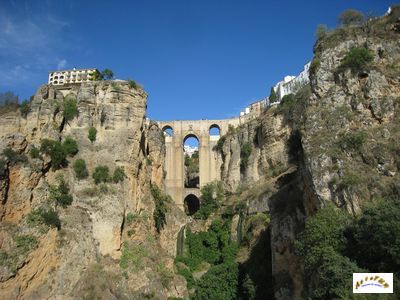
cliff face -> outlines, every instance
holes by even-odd
[[[40,87],[31,103],[31,112],[24,118],[12,113],[1,118],[0,152],[11,147],[18,155],[25,155],[29,158],[24,162],[14,162],[8,161],[0,179],[1,193],[0,216],[1,220],[0,241],[2,264],[0,271],[0,288],[5,299],[23,298],[28,299],[65,297],[69,298],[106,295],[108,299],[140,296],[149,294],[182,296],[185,292],[184,282],[172,275],[171,268],[176,245],[170,238],[178,233],[184,217],[172,203],[167,204],[169,212],[167,225],[157,239],[152,216],[155,207],[149,184],[163,187],[164,142],[162,133],[155,124],[145,122],[146,96],[144,90],[131,88],[126,82],[94,82],[72,87],[68,90],[60,90],[47,85]],[[47,204],[51,187],[55,185],[60,175],[64,177],[74,201],[69,207],[56,207],[61,223],[61,230],[46,227],[29,226],[29,215],[36,209]],[[79,152],[73,157],[68,158],[68,166],[55,170],[50,167],[51,158],[41,153],[38,158],[31,158],[28,154],[33,147],[40,148],[40,142],[45,138],[63,142],[68,136],[77,141]],[[76,159],[85,159],[89,175],[100,165],[107,166],[111,173],[119,166],[123,169],[126,177],[122,182],[95,185],[91,176],[78,180],[72,167]],[[129,257],[128,262],[139,258],[129,256],[140,247],[143,252],[153,250],[147,256],[150,261],[136,272],[120,267],[119,260],[124,255]],[[78,116],[67,122],[63,115],[65,99],[77,100]],[[96,128],[97,134],[94,142],[89,141],[88,132],[90,127]],[[21,246],[21,241],[18,237],[31,242]],[[160,267],[166,279],[160,277]]]
[[[337,29],[316,43],[314,60],[311,65],[310,85],[304,87],[295,95],[286,99],[280,104],[270,108],[257,119],[230,132],[226,137],[220,152],[221,172],[225,186],[229,191],[244,195],[247,203],[247,213],[266,212],[271,218],[267,231],[270,235],[270,248],[264,253],[271,253],[271,273],[274,282],[273,293],[277,299],[300,298],[304,284],[301,258],[294,253],[294,241],[303,228],[306,219],[311,216],[320,208],[330,203],[356,214],[364,203],[388,196],[399,195],[399,150],[400,60],[400,51],[397,10],[390,15],[369,21],[363,26]],[[344,67],[343,61],[353,48],[368,49],[373,59],[357,70]],[[245,155],[244,150],[250,144],[251,154]],[[243,188],[248,192],[242,193]]]

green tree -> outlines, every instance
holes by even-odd
[[[78,109],[77,102],[75,98],[75,96],[69,95],[67,95],[64,100],[64,110],[63,115],[66,122],[70,121],[78,115]]]
[[[168,210],[167,205],[167,203],[171,201],[170,197],[162,192],[158,187],[158,186],[152,184],[150,187],[150,190],[155,202],[155,208],[153,213],[153,217],[155,224],[155,225],[157,232],[160,232],[163,228],[166,223],[166,214]]]
[[[61,223],[58,214],[55,210],[51,209],[46,209],[39,207],[41,208],[34,209],[28,214],[27,218],[27,222],[28,226],[32,227],[37,226],[43,224],[47,226],[54,227],[56,227],[59,231],[61,228]]]
[[[93,143],[96,139],[97,131],[95,127],[90,127],[89,129],[88,136],[89,140]]]
[[[128,86],[133,89],[137,89],[138,88],[138,84],[133,80],[131,79],[126,80],[128,81]]]
[[[205,275],[203,275],[197,284],[196,291],[194,299],[236,299],[237,288],[238,278],[238,266],[235,261],[228,262],[213,266],[209,270]]]
[[[77,159],[79,160],[76,160],[73,166],[76,176],[78,179],[82,179],[87,178],[89,174],[86,165],[85,160],[81,159]]]
[[[248,160],[252,151],[252,144],[249,142],[244,142],[246,143],[242,144],[240,152],[240,160],[241,158],[240,164],[240,168],[242,172],[245,170],[248,164]]]
[[[339,24],[346,27],[354,25],[360,25],[364,22],[365,18],[364,14],[359,11],[352,9],[348,9],[341,13],[339,17],[338,18]]]
[[[49,196],[49,200],[54,201],[55,203],[64,207],[65,207],[72,204],[73,199],[72,195],[69,194],[69,187],[67,183],[65,181],[63,176],[61,176],[57,178],[57,185],[50,185],[49,189],[50,193]]]
[[[97,70],[94,70],[96,71],[92,74],[91,81],[98,81],[103,80],[102,74]]]
[[[347,233],[348,239],[346,251],[349,256],[356,261],[361,267],[366,268],[373,272],[393,272],[393,270],[400,270],[400,201],[397,199],[389,199],[387,200],[381,200],[376,203],[367,205],[363,208],[362,213],[357,219],[355,223]]]
[[[196,219],[207,219],[210,215],[212,213],[220,206],[224,199],[224,189],[222,183],[217,181],[215,181],[205,185],[201,189],[201,194],[202,204],[200,208],[193,216]]]
[[[118,167],[114,170],[113,177],[113,181],[114,183],[118,183],[123,181],[125,177],[124,169],[122,167]]]
[[[271,87],[269,98],[270,103],[274,103],[278,101],[278,99],[275,91],[273,87]]]
[[[68,164],[67,157],[67,153],[61,142],[47,139],[43,139],[42,141],[41,139],[41,144],[40,151],[45,154],[50,156],[53,169],[58,169],[63,167],[67,165]]]
[[[102,182],[107,182],[109,179],[109,168],[106,166],[97,166],[94,171],[92,175],[93,178],[96,184],[98,184]]]
[[[114,75],[113,71],[107,68],[105,69],[101,72],[102,79],[103,78],[105,80],[109,80],[113,78],[114,76]]]
[[[77,143],[72,137],[68,136],[63,143],[63,148],[64,148],[66,153],[70,156],[73,156],[77,154],[78,152],[78,147]]]
[[[324,299],[340,299],[348,297],[351,290],[352,280],[352,273],[363,271],[347,257],[344,256],[340,253],[345,249],[346,241],[344,234],[346,229],[351,223],[351,218],[345,213],[331,206],[319,210],[315,216],[307,220],[304,231],[299,236],[294,246],[304,259],[304,264],[307,281],[307,290],[308,294],[311,298]]]

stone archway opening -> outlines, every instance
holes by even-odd
[[[194,134],[190,134],[185,137],[183,141],[184,161],[184,188],[199,188],[200,179],[199,176],[199,140]]]
[[[200,207],[200,201],[198,197],[192,194],[190,194],[184,198],[184,206],[185,212],[186,214],[191,216],[192,215],[198,211]]]
[[[162,130],[164,134],[164,136],[168,137],[172,137],[174,134],[173,128],[171,126],[167,125],[168,126],[164,126]]]
[[[210,137],[219,137],[221,133],[221,129],[220,128],[217,124],[214,124],[209,127],[209,133]]]

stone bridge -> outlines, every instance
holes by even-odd
[[[217,159],[217,153],[212,149],[217,143],[220,136],[227,133],[229,126],[238,126],[249,118],[238,117],[236,118],[221,120],[213,120],[159,121],[158,126],[164,131],[166,150],[165,169],[166,173],[165,184],[166,193],[170,195],[178,206],[189,211],[190,214],[200,206],[200,188],[211,181],[220,180],[220,164]],[[195,137],[199,143],[199,186],[196,188],[185,188],[184,179],[185,181],[184,160],[184,143],[190,137]],[[211,128],[218,128],[221,135],[210,135]],[[167,135],[167,131],[172,132]]]

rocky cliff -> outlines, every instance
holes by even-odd
[[[269,226],[264,230],[269,242],[269,249],[265,249],[265,255],[270,255],[266,273],[270,272],[273,279],[269,282],[276,299],[301,298],[305,283],[302,258],[295,253],[294,241],[303,228],[305,221],[319,209],[331,203],[355,215],[364,204],[385,197],[399,197],[399,132],[400,78],[399,9],[393,9],[390,15],[367,21],[364,25],[337,29],[328,33],[315,44],[315,56],[311,65],[310,85],[304,86],[297,94],[286,96],[279,105],[271,107],[258,118],[229,132],[219,150],[222,177],[226,189],[246,202],[248,217],[262,211],[270,216]],[[356,51],[368,53],[368,61],[360,65],[348,63]]]
[[[174,277],[171,267],[176,248],[176,237],[185,219],[172,203],[168,203],[167,224],[160,235],[156,234],[153,218],[155,203],[149,185],[163,187],[164,140],[157,126],[145,119],[147,94],[141,89],[130,87],[128,83],[107,81],[88,83],[61,89],[46,85],[39,88],[30,104],[30,111],[25,119],[15,112],[1,117],[0,153],[6,149],[21,159],[3,158],[1,182],[0,229],[1,263],[0,274],[0,287],[3,299],[83,298],[100,297],[104,299],[141,298],[145,295],[154,295],[165,299],[166,295],[185,296],[185,286],[181,279]],[[35,213],[41,208],[55,205],[49,200],[52,189],[59,180],[62,174],[73,200],[71,205],[55,209],[62,224],[56,228],[33,222]],[[59,168],[52,167],[52,157],[43,153],[32,155],[32,149],[40,149],[43,139],[65,142],[66,138],[76,140],[79,151]],[[109,182],[96,185],[91,176],[79,180],[72,167],[78,159],[84,159],[89,175],[100,165],[107,167],[111,172],[120,167],[124,172],[124,178],[118,183]],[[69,119],[64,112],[67,108],[66,100],[77,104],[77,116]],[[94,142],[88,139],[88,131],[92,126],[97,131]]]

